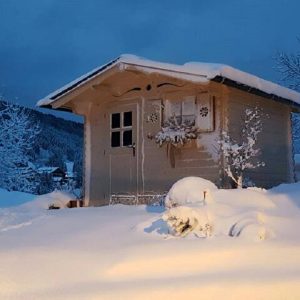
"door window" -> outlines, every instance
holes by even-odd
[[[133,142],[132,139],[132,111],[127,111],[129,112],[113,113],[111,115],[110,121],[111,139],[111,147],[120,147],[131,146]]]

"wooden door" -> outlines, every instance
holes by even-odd
[[[110,199],[115,195],[129,195],[136,196],[138,187],[137,184],[137,150],[137,103],[132,104],[120,104],[110,107],[108,111],[108,116],[107,120],[109,128],[107,137],[106,146],[109,162],[109,191]]]

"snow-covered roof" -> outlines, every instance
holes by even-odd
[[[60,172],[60,168],[58,167],[41,167],[37,169],[38,173],[47,173],[49,174],[59,170]]]
[[[72,173],[74,168],[74,162],[68,161],[66,163],[65,161],[66,168],[68,173]]]
[[[239,70],[227,65],[195,62],[189,62],[182,65],[178,65],[154,61],[127,54],[126,55],[122,55],[116,59],[87,73],[38,101],[37,106],[51,106],[51,104],[63,96],[71,92],[78,87],[86,83],[111,68],[119,64],[122,65],[132,65],[140,69],[144,72],[157,72],[169,75],[170,76],[198,82],[203,82],[216,81],[242,89],[249,92],[255,91],[270,98],[286,100],[291,102],[289,103],[300,107],[300,94],[292,90],[245,72]]]

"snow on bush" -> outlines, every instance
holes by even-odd
[[[216,185],[210,181],[199,177],[185,177],[185,178],[178,180],[171,188],[166,197],[165,202],[165,206],[168,208],[174,207],[179,205],[183,205],[187,204],[196,203],[213,202],[211,191],[217,190]]]
[[[270,238],[274,237],[274,235],[273,231],[268,228],[263,220],[260,220],[260,214],[259,214],[255,217],[246,217],[242,218],[232,226],[229,232],[229,236],[234,237],[240,237],[248,239],[250,238],[254,240],[261,241]]]
[[[259,241],[275,237],[275,235],[268,223],[269,218],[267,213],[273,214],[276,207],[274,203],[268,196],[266,190],[257,188],[226,190],[218,190],[214,184],[201,178],[193,177],[188,177],[180,180],[173,185],[167,196],[166,203],[168,210],[163,214],[162,218],[168,226],[169,234],[179,237],[185,237],[191,234],[198,237],[221,236],[237,237]],[[208,196],[204,201],[204,191]]]
[[[265,166],[265,163],[257,158],[261,153],[261,151],[257,144],[258,136],[262,130],[262,122],[261,118],[263,114],[262,110],[257,107],[252,108],[246,108],[242,125],[241,123],[240,134],[242,140],[238,142],[233,139],[227,132],[222,132],[222,138],[219,142],[221,149],[221,153],[223,154],[225,162],[225,171],[228,177],[231,178],[238,188],[241,188],[247,186],[245,181],[244,174],[246,170],[253,169]]]
[[[167,223],[170,229],[170,233],[176,236],[186,237],[188,234],[192,232],[198,237],[208,237],[212,235],[213,226],[211,221],[209,215],[208,211],[206,211],[205,207],[192,207],[183,206],[177,207],[172,208],[166,212],[163,216],[163,220]]]

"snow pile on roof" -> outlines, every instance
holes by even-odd
[[[66,176],[70,178],[74,177],[74,162],[68,161],[65,163],[66,167]]]
[[[23,206],[0,210],[0,299],[52,299],[99,299],[103,300],[114,299],[130,300],[169,299],[258,299],[300,299],[300,230],[300,219],[299,204],[300,183],[288,185],[282,185],[268,191],[252,189],[242,190],[213,190],[212,195],[214,201],[206,207],[216,207],[212,210],[220,215],[210,218],[219,234],[206,239],[189,235],[185,238],[177,238],[169,235],[167,225],[162,219],[162,208],[120,205],[104,207],[51,210]],[[276,234],[263,240],[251,238],[259,227],[250,222],[254,219]],[[243,223],[239,222],[233,227],[232,236],[225,234],[233,220],[244,220],[250,211],[252,220]]]
[[[58,167],[41,167],[37,169],[38,173],[47,173],[49,174],[54,172],[58,170],[60,170],[60,168]]]
[[[300,105],[300,94],[294,91],[258,77],[223,64],[218,64],[191,62],[180,65],[158,62],[138,57],[133,55],[125,54],[114,60],[87,73],[61,88],[55,91],[37,103],[38,106],[48,105],[52,102],[56,100],[61,96],[71,91],[99,75],[118,64],[133,65],[145,72],[159,72],[174,77],[192,81],[196,81],[205,83],[219,76],[232,80],[239,84],[248,86],[259,90],[268,94],[273,95],[290,100]]]

